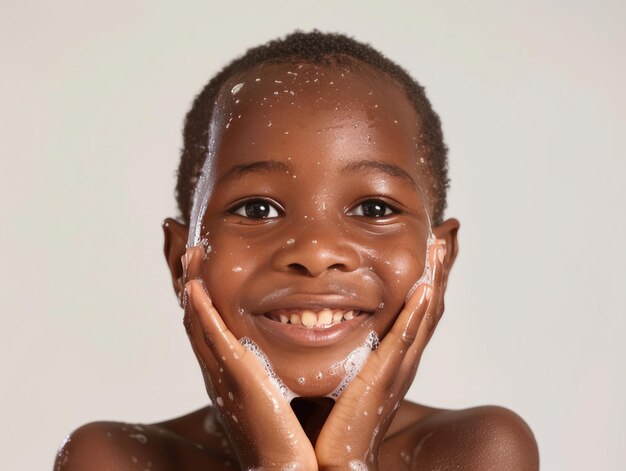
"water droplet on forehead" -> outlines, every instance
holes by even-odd
[[[145,435],[138,433],[134,434],[130,434],[129,437],[138,441],[142,444],[146,444],[148,441],[147,437]]]
[[[238,93],[243,87],[245,84],[245,82],[241,82],[243,83],[239,83],[233,86],[231,90],[231,94],[234,95]]]

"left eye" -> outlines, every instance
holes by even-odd
[[[275,206],[266,200],[260,199],[256,199],[254,200],[250,200],[233,209],[231,212],[244,217],[252,219],[264,219],[275,218],[279,216],[278,211]]]
[[[383,201],[375,199],[370,199],[362,202],[357,206],[349,213],[352,215],[361,216],[371,218],[379,218],[387,216],[399,212],[393,208],[389,205]]]

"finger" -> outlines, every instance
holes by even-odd
[[[444,282],[444,268],[443,261],[445,258],[445,246],[441,245],[436,249],[436,261],[434,265],[432,298],[429,303],[423,319],[419,326],[416,337],[417,348],[424,348],[434,331],[443,312]]]
[[[186,283],[191,280],[201,278],[202,274],[202,268],[204,257],[204,249],[200,246],[195,246],[188,248],[181,258],[181,262],[183,267],[184,283]]]
[[[198,318],[191,304],[187,303],[183,320],[183,323],[191,344],[194,353],[204,373],[213,374],[217,369],[217,363],[214,355],[210,348],[206,345],[202,327]]]
[[[191,280],[186,284],[185,289],[188,295],[190,305],[191,305],[201,326],[204,343],[209,348],[218,361],[226,362],[232,359],[237,360],[243,357],[246,350],[228,329],[223,320],[212,304],[205,290],[204,285],[201,280]]]

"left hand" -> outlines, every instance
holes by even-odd
[[[434,272],[431,284],[421,284],[406,302],[396,321],[377,349],[370,356],[360,372],[337,400],[318,437],[315,452],[320,470],[331,469],[360,469],[378,470],[378,454],[386,432],[400,404],[413,381],[422,354],[443,312],[443,261],[445,254],[445,243],[436,243],[431,246],[429,255]]]

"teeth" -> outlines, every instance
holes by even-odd
[[[316,325],[317,321],[317,317],[313,311],[306,310],[302,312],[301,316],[302,324],[306,327],[312,327]]]
[[[318,314],[317,319],[316,326],[319,326],[331,324],[333,319],[333,314],[331,310],[329,309],[324,309]]]
[[[317,312],[310,309],[303,309],[293,310],[290,314],[289,310],[279,310],[274,315],[274,320],[279,320],[282,324],[301,325],[308,328],[319,327],[329,327],[336,324],[353,319],[359,315],[359,311],[350,310],[346,311],[339,309],[324,308]],[[278,319],[275,318],[277,314]]]

